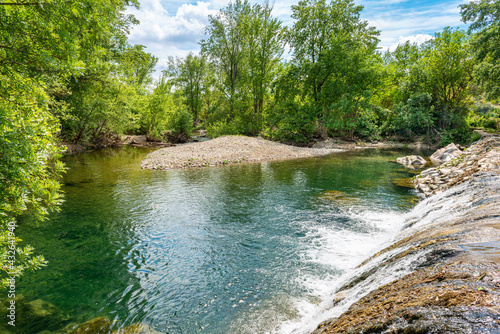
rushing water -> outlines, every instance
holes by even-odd
[[[19,236],[31,243],[50,263],[47,268],[25,276],[18,286],[19,292],[32,299],[40,298],[69,313],[72,321],[81,322],[105,315],[123,326],[143,321],[161,333],[240,333],[291,332],[298,328],[311,329],[303,323],[318,311],[342,275],[351,270],[403,227],[402,215],[419,199],[412,190],[397,185],[392,181],[412,175],[393,162],[396,157],[413,152],[378,150],[336,153],[326,157],[291,161],[157,172],[139,169],[139,165],[147,150],[124,148],[120,150],[103,150],[66,158],[68,171],[64,178],[65,201],[60,212],[51,216],[49,221],[37,226],[24,222],[18,229]]]

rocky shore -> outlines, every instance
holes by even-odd
[[[443,191],[453,186],[468,180],[475,174],[479,172],[486,172],[493,171],[500,166],[500,139],[497,137],[488,137],[475,144],[457,155],[449,161],[435,168],[431,168],[424,171],[418,176],[414,180],[415,187],[426,196],[429,196]]]
[[[393,245],[386,248],[361,265],[358,274],[337,291],[333,305],[345,304],[347,310],[337,318],[321,323],[313,334],[338,333],[500,333],[500,143],[498,138],[485,138],[441,166],[426,170],[414,180],[416,187],[429,197],[420,203],[405,217],[405,227]],[[346,297],[355,293],[362,297],[350,306]],[[383,276],[392,276],[390,283],[384,282]]]

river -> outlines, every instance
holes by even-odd
[[[411,209],[419,199],[414,190],[397,185],[394,181],[414,175],[392,161],[415,151],[370,149],[338,153],[319,158],[185,170],[159,171],[141,170],[139,164],[149,150],[126,147],[120,149],[106,149],[64,158],[68,169],[64,179],[65,200],[59,213],[52,214],[47,222],[38,225],[25,221],[20,224],[17,233],[49,261],[48,267],[24,276],[18,285],[19,292],[30,299],[41,299],[55,305],[69,315],[65,321],[81,322],[105,315],[122,326],[142,322],[162,333],[279,333],[306,332],[314,328],[318,313],[328,306],[332,292],[345,275],[386,243],[403,228],[403,214]]]

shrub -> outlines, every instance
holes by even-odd
[[[477,133],[473,132],[468,125],[464,124],[461,127],[444,131],[441,136],[441,140],[440,145],[445,146],[451,143],[466,145],[476,141],[482,137]]]
[[[406,104],[401,103],[397,106],[395,111],[396,113],[390,125],[390,128],[395,134],[411,138],[422,135],[429,135],[434,126],[434,121],[432,116],[434,109],[431,96],[427,93],[419,93],[413,95],[407,100]]]
[[[266,113],[264,119],[264,129],[262,132],[263,136],[272,140],[276,140],[284,142],[291,142],[301,144],[307,144],[314,137],[316,129],[316,120],[314,116],[314,110],[306,105],[301,105],[293,101],[284,101],[269,109]]]
[[[355,133],[361,137],[371,140],[379,140],[381,137],[381,130],[379,124],[380,116],[384,117],[385,111],[382,107],[374,107],[360,113],[357,119],[357,125]]]
[[[178,143],[187,142],[191,135],[193,121],[192,114],[183,109],[176,108],[168,114],[165,124],[166,130],[163,137],[167,139],[167,141],[174,143]]]
[[[207,133],[209,137],[214,138],[226,135],[236,135],[238,134],[238,130],[236,128],[235,124],[226,120],[221,120],[210,124],[207,124],[206,127]]]

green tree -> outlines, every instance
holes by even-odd
[[[245,43],[244,24],[246,19],[251,13],[251,7],[248,1],[235,0],[236,2],[232,3],[221,9],[219,14],[209,16],[209,25],[205,28],[205,32],[208,38],[200,42],[202,49],[202,53],[206,55],[218,72],[222,73],[222,76],[220,89],[227,98],[229,102],[229,111],[231,116],[233,116],[239,95],[245,94],[242,90],[242,74],[245,70],[245,52],[244,47]]]
[[[310,97],[313,104],[310,108],[316,109],[317,115],[321,124],[329,129],[352,137],[356,127],[358,114],[366,106],[377,79],[376,65],[379,58],[376,53],[379,32],[360,19],[360,13],[364,7],[356,6],[352,0],[336,0],[327,5],[326,0],[302,0],[296,6],[292,6],[293,13],[292,17],[296,20],[290,34],[290,44],[293,50],[293,62],[300,73],[304,96]]]
[[[186,142],[190,136],[192,128],[192,116],[181,105],[180,101],[176,101],[172,92],[172,83],[163,75],[156,84],[152,93],[148,98],[148,102],[141,116],[141,121],[144,132],[150,136],[159,139],[165,139],[176,142]]]
[[[246,55],[248,66],[247,76],[253,102],[253,110],[257,120],[259,129],[264,108],[264,104],[266,97],[270,92],[270,86],[275,77],[284,50],[285,40],[285,31],[281,26],[281,21],[271,16],[272,8],[267,2],[263,5],[254,5],[252,8],[252,14],[248,16],[245,22],[244,28],[246,32],[245,45]]]
[[[179,86],[185,96],[187,105],[193,117],[194,125],[198,125],[203,103],[203,92],[205,84],[205,76],[207,69],[206,61],[204,57],[195,55],[190,52],[186,58],[182,59],[170,57],[168,69],[164,74],[165,74],[172,78],[174,85]]]
[[[101,50],[103,43],[115,44],[124,40],[129,25],[134,22],[133,17],[123,15],[124,7],[132,2],[118,0],[48,1],[37,1],[27,2],[15,0],[0,4],[0,273],[2,287],[7,285],[9,276],[19,277],[25,270],[36,269],[46,263],[41,256],[34,257],[32,248],[28,246],[20,247],[14,229],[17,216],[28,213],[39,221],[44,219],[49,211],[57,209],[60,199],[58,178],[63,167],[57,160],[58,149],[56,143],[58,124],[50,110],[58,105],[48,91],[56,92],[55,87],[64,87],[64,80],[73,74],[83,73],[87,56]]]
[[[67,109],[61,115],[62,134],[66,140],[75,143],[90,143],[97,147],[106,146],[114,142],[114,134],[122,134],[134,130],[138,125],[136,119],[140,112],[143,97],[139,93],[136,85],[128,84],[116,76],[117,66],[109,62],[103,61],[98,65],[95,61],[91,68],[87,68],[84,75],[70,78],[67,86],[71,93],[60,100],[66,102]]]
[[[387,51],[383,56],[383,61],[385,66],[381,67],[382,84],[376,92],[380,105],[386,108],[391,108],[399,103],[404,102],[413,94],[415,90],[410,79],[410,74],[422,57],[422,53],[419,46],[415,43],[406,42],[403,44],[399,44],[394,51]]]
[[[25,270],[34,270],[44,265],[45,261],[42,256],[32,256],[33,250],[30,246],[18,247],[20,239],[15,237],[16,217],[23,214],[30,214],[35,220],[40,221],[44,219],[48,211],[57,209],[57,205],[61,202],[58,179],[63,167],[61,163],[56,160],[59,150],[56,144],[57,121],[50,114],[47,103],[48,97],[43,88],[33,84],[32,80],[14,72],[7,76],[0,74],[0,93],[2,97],[0,101],[0,273],[0,287],[8,286],[8,278],[21,275]]]
[[[114,57],[118,65],[118,72],[123,79],[124,83],[140,88],[141,88],[152,83],[152,74],[158,61],[158,58],[144,51],[145,47],[141,45],[135,45],[133,46],[127,45],[123,51],[119,50]]]
[[[423,57],[419,65],[425,71],[424,90],[432,95],[433,99],[438,105],[436,106],[446,113],[461,113],[464,109],[464,105],[469,95],[468,92],[469,85],[472,79],[472,73],[475,65],[475,61],[472,57],[469,41],[469,37],[463,30],[453,30],[448,27],[441,32],[435,34],[435,38],[425,43],[423,47]]]
[[[486,97],[490,99],[496,99],[500,98],[500,1],[496,0],[483,0],[479,1],[472,1],[467,4],[461,6],[462,19],[466,23],[471,22],[468,32],[477,32],[473,35],[472,44],[475,51],[475,55],[479,62],[474,74],[477,81],[482,87]]]

